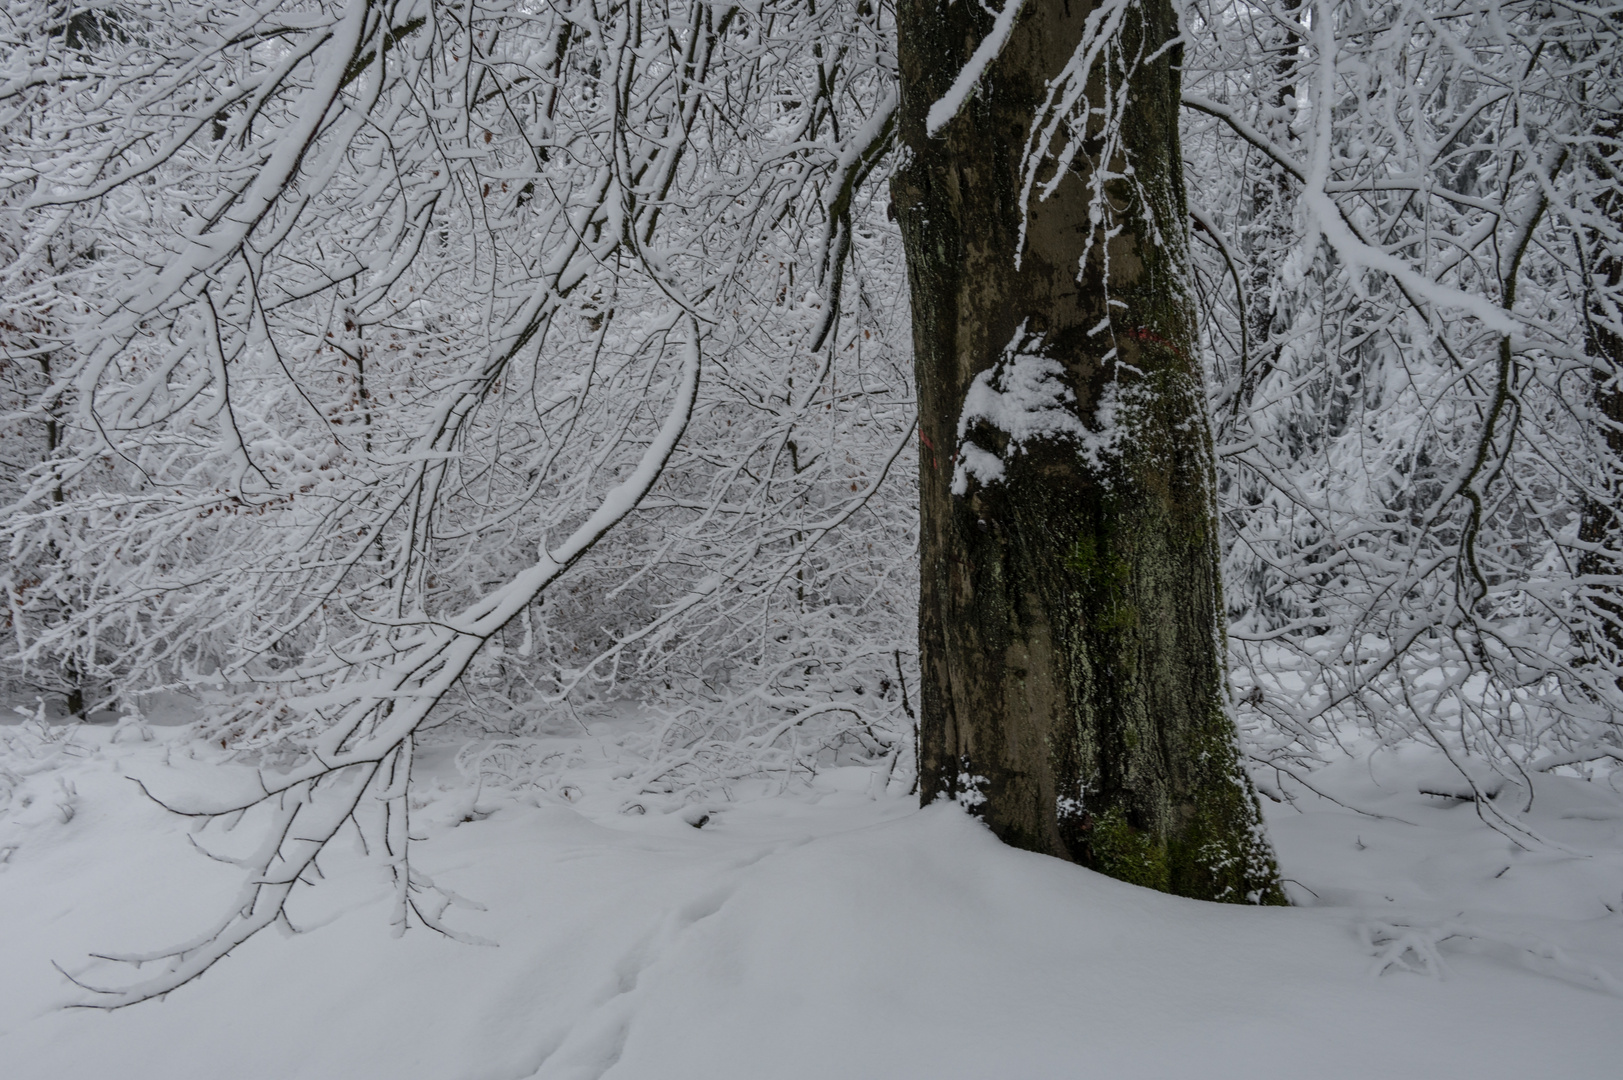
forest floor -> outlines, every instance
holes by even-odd
[[[121,975],[90,952],[153,950],[191,937],[228,907],[241,872],[197,853],[189,824],[144,799],[131,775],[160,788],[203,775],[178,726],[56,726],[0,724],[0,1071],[7,1079],[390,1080],[908,1078],[1541,1078],[1609,1080],[1623,1074],[1623,794],[1604,783],[1541,777],[1523,821],[1544,839],[1518,845],[1485,824],[1438,756],[1417,748],[1358,755],[1319,771],[1265,807],[1295,908],[1254,910],[1182,900],[1128,886],[1053,859],[1008,849],[953,805],[921,809],[879,771],[841,767],[787,784],[742,784],[714,803],[628,814],[621,745],[609,726],[486,748],[524,760],[480,785],[456,745],[421,751],[413,821],[415,866],[476,906],[452,906],[446,924],[495,945],[460,943],[418,926],[394,938],[388,870],[345,840],[291,907],[298,934],[264,933],[169,998],[110,1013],[64,1007],[86,999],[52,964],[92,981]],[[1493,805],[1520,812],[1528,792],[1507,785]],[[218,851],[236,842],[212,825],[195,840]]]

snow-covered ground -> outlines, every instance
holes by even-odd
[[[528,785],[474,787],[448,747],[420,754],[416,865],[477,907],[452,907],[446,922],[495,946],[466,945],[418,927],[395,939],[386,869],[346,847],[292,909],[302,934],[265,933],[170,998],[110,1013],[63,1007],[86,998],[51,963],[92,981],[121,975],[89,952],[150,950],[186,939],[223,912],[238,872],[196,853],[186,823],[143,799],[130,774],[160,785],[187,773],[182,728],[8,726],[0,727],[0,1068],[6,1080],[145,1078],[392,1080],[889,1078],[1247,1077],[1614,1078],[1623,1075],[1623,795],[1603,784],[1544,777],[1525,820],[1545,839],[1524,849],[1484,826],[1471,803],[1449,798],[1441,759],[1412,748],[1321,769],[1290,805],[1266,804],[1296,909],[1259,910],[1204,904],[1147,892],[1041,856],[1010,850],[952,805],[923,809],[871,770],[837,768],[795,785],[746,787],[703,807],[629,814],[614,739],[587,734],[522,744]],[[1494,802],[1519,810],[1527,792],[1508,786]],[[218,850],[233,841],[212,826],[195,839]]]

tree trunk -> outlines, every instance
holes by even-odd
[[[893,181],[912,293],[921,447],[921,798],[953,797],[974,810],[1007,843],[1073,860],[1124,880],[1189,896],[1238,902],[1284,902],[1226,704],[1211,441],[1187,281],[1187,218],[1178,134],[1177,48],[1137,67],[1112,174],[1102,224],[1088,190],[1099,124],[1050,199],[1023,199],[1021,166],[1026,141],[1046,94],[1081,39],[1089,9],[1082,0],[1029,0],[971,98],[933,139],[925,122],[994,22],[978,4],[900,0],[903,162]],[[1152,54],[1178,32],[1169,0],[1143,0],[1127,17],[1121,42],[1127,55]],[[1096,67],[1087,84],[1096,105],[1102,74]]]

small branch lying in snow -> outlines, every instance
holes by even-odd
[[[1361,923],[1358,927],[1360,937],[1373,956],[1370,973],[1373,978],[1394,970],[1425,974],[1436,979],[1446,978],[1447,970],[1439,950],[1442,944],[1457,939],[1492,947],[1507,949],[1535,970],[1617,996],[1623,996],[1623,982],[1606,970],[1568,955],[1563,950],[1532,935],[1495,933],[1451,919],[1431,926],[1381,920]]]

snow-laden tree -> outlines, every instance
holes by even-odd
[[[243,893],[214,928],[165,956],[161,973],[104,998],[115,1006],[178,987],[285,912],[285,902],[339,828],[372,828],[396,871],[399,926],[442,910],[408,862],[407,787],[414,736],[427,723],[486,710],[498,697],[535,705],[626,676],[690,682],[653,738],[642,786],[668,789],[851,746],[896,761],[911,525],[906,496],[877,497],[910,447],[909,387],[892,351],[896,246],[872,241],[881,215],[864,183],[888,149],[894,106],[885,16],[865,2],[727,7],[633,3],[136,3],[83,11],[19,4],[5,42],[3,205],[15,243],[3,272],[17,322],[52,326],[7,358],[49,357],[50,375],[13,403],[8,431],[63,415],[63,436],[30,459],[3,526],[12,560],[51,560],[77,591],[69,609],[35,586],[11,589],[19,661],[34,668],[89,654],[130,691],[171,682],[217,684],[208,737],[261,763],[243,794],[173,803],[205,818],[252,814],[267,839],[245,865]],[[94,243],[71,262],[51,261],[52,245],[72,235]]]
[[[1508,2],[1282,3],[1192,5],[1185,96],[1196,234],[1203,239],[1202,305],[1213,353],[1234,639],[1257,751],[1282,768],[1313,762],[1347,719],[1390,741],[1419,737],[1451,754],[1483,757],[1510,775],[1620,756],[1615,640],[1617,421],[1607,410],[1618,376],[1606,335],[1618,323],[1616,106],[1619,17],[1617,7]],[[1517,825],[1481,798],[1478,809],[1514,833]]]

